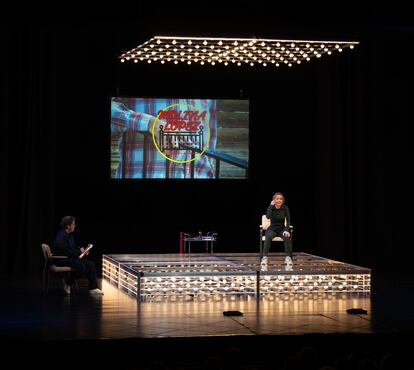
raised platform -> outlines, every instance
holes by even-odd
[[[219,298],[223,296],[244,295],[257,297],[284,294],[301,294],[308,295],[332,293],[359,293],[368,294],[371,290],[371,269],[348,264],[305,253],[295,253],[293,257],[294,264],[292,270],[286,270],[284,262],[285,255],[281,253],[270,253],[267,271],[260,271],[259,255],[254,253],[208,254],[127,254],[103,255],[103,278],[140,300],[169,298],[173,300],[188,297],[200,299]]]

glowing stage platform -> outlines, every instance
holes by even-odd
[[[371,269],[365,268],[305,253],[294,253],[293,260],[294,264],[292,270],[286,270],[284,262],[285,255],[281,253],[270,253],[267,271],[261,271],[258,253],[248,253],[214,254],[206,253],[204,254],[125,254],[103,255],[103,266],[102,275],[104,279],[141,301],[148,300],[177,300],[189,298],[203,300],[231,296],[250,296],[259,297],[286,294],[312,295],[346,293],[354,293],[369,294],[371,290]]]

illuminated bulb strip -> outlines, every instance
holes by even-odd
[[[330,55],[334,52],[342,52],[345,48],[353,49],[360,42],[348,41],[292,40],[278,39],[251,39],[229,38],[215,38],[156,36],[118,57],[123,62],[132,60],[135,64],[141,61],[147,61],[147,63],[158,62],[162,64],[175,63],[197,64],[204,65],[207,61],[210,65],[221,64],[226,65],[230,62],[239,66],[243,63],[252,66],[259,64],[265,67],[269,65],[270,55],[276,55],[282,62],[290,67],[294,64],[299,64],[303,61],[310,61],[312,57],[319,58],[325,54]],[[280,65],[272,60],[271,64],[276,66]]]
[[[254,276],[242,277],[244,276],[227,276],[183,277],[154,277],[141,280],[141,289],[140,296],[144,298],[180,296],[184,296],[188,295],[195,297],[202,295],[207,296],[222,295],[226,296],[231,295],[256,294],[256,282]],[[353,293],[358,292],[365,293],[370,292],[370,275],[351,275],[319,275],[314,276],[300,275],[282,276],[274,275],[262,277],[260,283],[261,294],[300,293]]]
[[[184,264],[180,263],[148,263],[142,262],[136,265],[142,272],[138,271],[126,264],[104,258],[102,263],[103,277],[107,280],[126,292],[135,296],[139,299],[161,299],[165,298],[178,299],[185,299],[185,297],[199,297],[205,299],[217,297],[232,297],[244,295],[256,296],[258,286],[261,295],[268,296],[284,294],[299,294],[354,293],[370,293],[371,287],[371,278],[369,273],[351,273],[305,274],[261,274],[260,279],[257,285],[255,272],[239,274],[241,270],[234,269],[235,274],[227,274],[232,266],[227,263],[222,264],[202,262]],[[168,275],[171,271],[175,275]]]

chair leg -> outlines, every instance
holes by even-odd
[[[72,271],[70,272],[69,272],[67,276],[73,276],[74,285],[75,285],[77,290],[79,290],[78,279],[75,277],[73,275],[74,272]]]
[[[259,257],[261,261],[262,253],[262,233],[260,229],[259,236]]]
[[[50,276],[50,272],[49,268],[47,273],[46,280],[46,292],[48,293],[49,288]]]
[[[263,232],[264,231],[260,230],[260,239],[259,244],[260,256],[260,260],[262,259],[263,255]]]
[[[42,276],[41,287],[41,291],[44,292],[45,288],[45,280],[46,270],[46,266],[44,266]]]

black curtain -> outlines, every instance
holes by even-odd
[[[2,32],[3,41],[2,76],[2,110],[3,114],[2,125],[2,164],[3,172],[1,183],[1,236],[0,261],[2,273],[14,273],[32,276],[38,272],[41,258],[40,247],[41,240],[50,240],[53,225],[54,195],[55,132],[56,106],[56,70],[53,34],[50,30],[23,18],[17,19],[13,18],[3,23]]]
[[[408,26],[398,25],[389,26],[372,24],[360,28],[359,47],[346,64],[332,59],[329,66],[319,64],[318,115],[316,124],[315,161],[316,189],[315,204],[318,211],[317,215],[319,242],[322,255],[356,264],[372,267],[376,272],[397,274],[406,273],[411,263],[410,230],[410,210],[412,206],[412,182],[410,175],[412,149],[409,131],[413,115],[410,101],[413,79],[407,47],[413,42],[414,29]]]
[[[0,259],[1,273],[37,277],[41,266],[40,242],[51,242],[61,217],[70,213],[80,218],[79,239],[97,241],[96,253],[161,252],[163,243],[177,243],[179,231],[219,228],[223,250],[229,246],[251,252],[258,251],[258,227],[260,218],[275,191],[284,191],[294,212],[295,250],[306,252],[377,269],[398,271],[409,265],[410,245],[409,231],[412,200],[412,183],[410,177],[412,146],[409,132],[412,120],[411,93],[413,78],[408,52],[413,40],[413,28],[400,26],[357,25],[360,44],[354,51],[328,57],[289,69],[258,71],[247,70],[170,67],[167,71],[156,66],[118,65],[117,52],[136,46],[153,24],[127,24],[116,18],[47,19],[26,17],[13,19],[2,24],[2,36],[5,53],[2,61],[2,93],[1,156]],[[206,96],[245,97],[251,100],[251,178],[248,182],[180,183],[113,183],[107,177],[109,99],[111,95],[178,95],[195,94]],[[160,228],[158,214],[166,199],[178,211]],[[191,209],[183,210],[179,206],[183,201],[187,206],[202,200],[211,205],[195,218]],[[287,152],[283,163],[271,164],[276,150]],[[399,256],[401,265],[389,265],[395,255]],[[268,35],[272,29],[268,22],[265,30]]]

